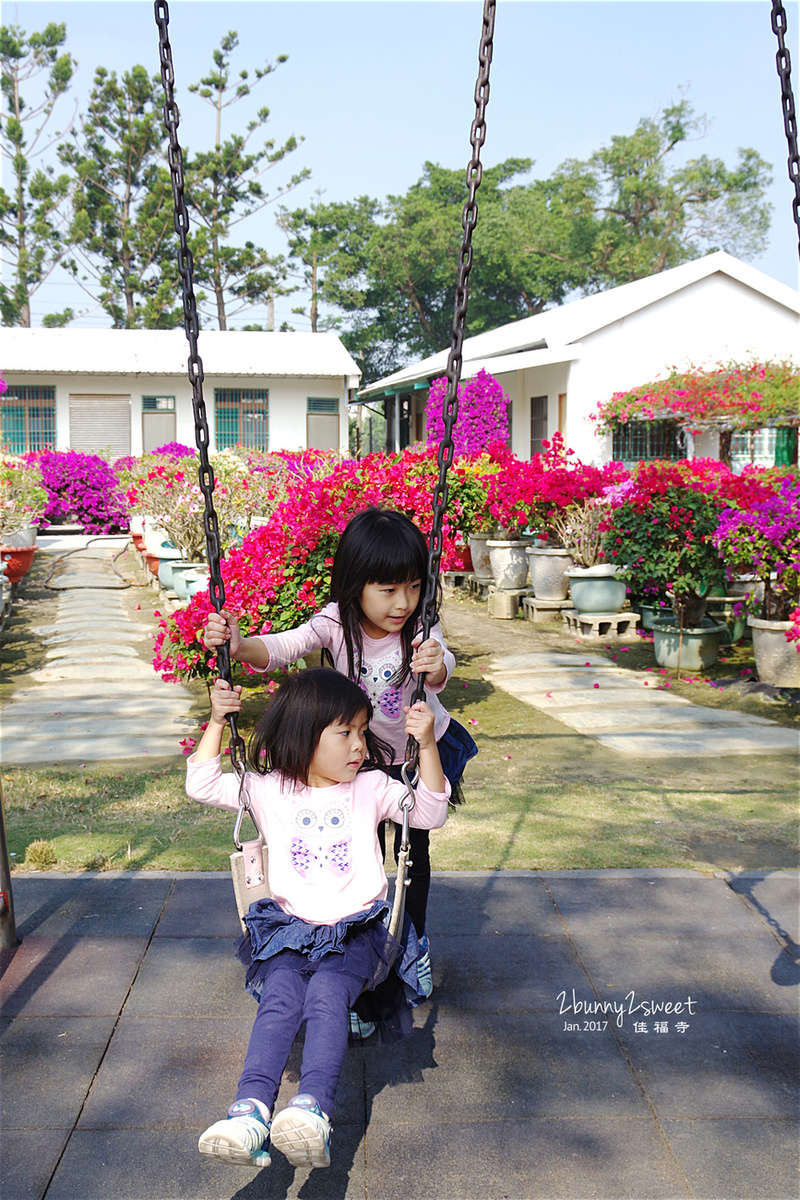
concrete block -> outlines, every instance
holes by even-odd
[[[630,611],[613,614],[597,614],[581,613],[573,609],[565,609],[562,614],[562,620],[568,631],[573,633],[588,641],[615,640],[638,640],[636,629],[637,623],[640,619],[640,614]]]

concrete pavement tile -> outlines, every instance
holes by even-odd
[[[235,1196],[239,1200],[265,1200],[279,1197],[283,1200],[364,1200],[366,1193],[363,1129],[356,1125],[337,1127],[332,1145],[332,1166],[324,1170],[293,1169],[279,1152],[275,1153],[272,1166],[258,1172],[255,1168],[228,1166],[198,1154],[197,1141],[204,1126],[184,1131],[81,1131],[73,1134],[47,1194],[47,1200],[171,1200],[220,1200]]]
[[[196,938],[153,938],[124,1009],[126,1016],[148,1017],[161,1016],[205,1017],[242,1016],[254,1020],[257,1005],[244,988],[245,969],[235,956],[235,939],[218,937]]]
[[[655,1033],[653,1020],[647,1022],[648,1033],[635,1033],[632,1017],[619,1029],[619,1036],[659,1118],[735,1118],[790,1117],[798,1112],[798,1066],[800,1046],[796,1017],[744,1013],[702,1013],[677,1019],[689,1024],[684,1034],[676,1031],[674,1018],[667,1018],[668,1033]]]
[[[26,739],[30,745],[50,742],[50,746],[59,739],[118,739],[121,729],[125,734],[125,739],[153,737],[153,720],[151,714],[143,714],[137,717],[127,716],[123,721],[118,713],[104,719],[94,714],[87,714],[66,716],[61,712],[48,718],[41,718],[36,722],[35,733],[31,736],[31,724],[26,713],[11,708],[6,711],[11,716],[3,722],[3,740]],[[161,740],[170,736],[177,742],[190,730],[196,730],[197,722],[185,716],[182,704],[178,705],[169,713],[161,712],[158,726]]]
[[[514,1011],[558,1010],[557,994],[564,989],[589,989],[586,976],[567,938],[563,936],[517,937],[505,936],[441,936],[436,939],[432,959],[435,994],[440,1003],[494,1013]]]
[[[15,874],[12,880],[17,931],[23,940],[32,934],[41,935],[80,934],[85,936],[112,935],[148,936],[155,926],[173,883],[171,878],[152,875],[146,878],[134,872],[114,876],[111,872],[101,876],[83,875],[61,876]]]
[[[547,885],[570,933],[603,936],[610,933],[639,937],[652,935],[677,938],[751,934],[758,932],[758,925],[723,880],[688,871],[679,879],[665,877],[655,870],[651,876],[578,878],[547,877]]]
[[[462,929],[474,934],[563,934],[563,927],[542,880],[532,873],[521,876],[503,872],[464,874],[433,872],[427,920],[428,932],[434,937],[440,934],[447,935]]]
[[[3,1129],[58,1129],[73,1128],[114,1028],[115,1017],[67,1018],[21,1017],[1,1022],[3,1092],[1,1124]]]
[[[669,1153],[652,1118],[547,1120],[518,1121],[504,1111],[495,1114],[496,1121],[477,1124],[435,1124],[419,1127],[381,1125],[367,1131],[367,1177],[369,1200],[401,1200],[434,1195],[437,1200],[487,1200],[498,1197],[526,1200],[675,1200],[691,1196],[684,1175]]]
[[[673,1153],[688,1177],[695,1200],[777,1200],[795,1200],[800,1192],[800,1173],[798,1169],[796,1120],[743,1120],[664,1121],[662,1126]]]
[[[625,1006],[630,1018],[646,1020],[649,1016],[644,1006],[650,1006],[650,1016],[656,1019],[652,1006],[664,1002],[685,1002],[690,995],[695,1003],[694,1012],[745,1011],[767,1013],[794,1013],[797,1007],[797,987],[786,987],[783,982],[786,953],[768,932],[744,937],[706,938],[646,937],[632,938],[625,935],[609,934],[602,938],[593,933],[574,934],[572,939],[582,964],[594,985],[594,990],[601,999],[622,1002],[630,992],[635,995]],[[581,998],[592,999],[587,993],[578,993]]]
[[[631,730],[626,732],[593,735],[598,743],[609,749],[643,758],[666,757],[685,760],[694,756],[717,757],[731,754],[798,753],[798,737],[795,731],[777,726],[767,730],[760,725],[748,730],[742,727],[704,728],[693,734],[686,730],[664,728],[655,732]]]
[[[77,697],[65,694],[60,688],[42,688],[37,699],[30,692],[22,701],[15,696],[10,706],[5,711],[13,714],[16,720],[37,718],[28,728],[28,733],[38,726],[38,718],[58,715],[102,717],[107,716],[112,705],[118,730],[125,727],[125,721],[131,717],[140,716],[175,716],[185,714],[187,710],[187,699],[164,694],[150,697],[144,692],[132,697],[126,688],[120,688],[118,694],[110,696],[107,689],[103,689],[104,694],[99,695],[96,683],[91,689],[91,693]],[[3,723],[3,731],[7,731],[10,722],[6,719]],[[186,718],[195,728],[198,722]]]
[[[790,939],[795,943],[800,943],[800,873],[791,870],[766,872],[756,874],[747,872],[729,874],[729,885],[736,894],[743,897],[748,906],[783,940]]]
[[[233,1102],[256,1011],[254,1002],[249,1017],[216,1019],[152,1018],[121,1017],[78,1123],[78,1129],[170,1129],[203,1128],[226,1115],[229,1105]],[[336,1124],[364,1123],[364,1071],[361,1047],[349,1047],[336,1097]],[[276,1112],[298,1093],[303,1046],[301,1038],[292,1049],[276,1104]]]
[[[0,982],[0,1001],[4,1016],[101,1016],[117,1014],[121,1008],[140,963],[147,943],[147,938],[89,937],[47,937],[31,936],[21,943]]]
[[[564,1030],[565,1020],[554,1013],[471,1013],[434,1003],[417,1010],[415,1034],[406,1041],[382,1047],[365,1044],[368,1125],[371,1130],[378,1124],[427,1126],[433,1121],[454,1126],[498,1121],[503,1112],[516,1121],[542,1117],[650,1117],[646,1101],[612,1031],[596,1032]],[[421,1013],[427,1014],[423,1024],[419,1024]]]
[[[487,680],[515,694],[519,691],[532,693],[582,688],[595,691],[594,684],[598,683],[604,689],[608,689],[639,692],[643,682],[629,672],[609,667],[602,669],[592,667],[580,669],[576,668],[562,669],[546,673],[542,672],[533,673],[528,671],[486,673]]]
[[[21,1130],[5,1130],[0,1145],[0,1172],[3,1200],[42,1200],[48,1182],[69,1137],[70,1129],[25,1129]]]
[[[527,688],[513,691],[517,698],[558,718],[558,709],[589,706],[593,709],[608,708],[611,704],[607,695],[599,696],[600,689],[563,689],[558,688],[543,690]],[[627,711],[638,708],[643,705],[655,707],[659,710],[684,708],[688,710],[694,707],[689,700],[655,688],[642,685],[628,691],[614,689],[613,708]]]
[[[191,701],[188,692],[179,685],[162,683],[152,671],[150,679],[131,679],[113,689],[105,682],[103,686],[103,694],[118,696],[122,698],[178,696]],[[91,679],[72,679],[58,682],[57,687],[53,685],[21,688],[14,693],[14,703],[31,700],[38,700],[57,691],[59,697],[76,699],[87,698],[96,698],[98,694],[98,685]]]
[[[715,736],[719,731],[729,735],[740,728],[746,735],[752,735],[754,727],[774,729],[774,725],[766,719],[697,706],[651,705],[644,711],[638,708],[614,705],[589,709],[585,707],[568,709],[558,713],[558,719],[572,728],[590,731],[632,731],[637,736],[645,734],[657,736],[664,730],[669,730],[671,735],[678,733],[693,735],[707,731]]]
[[[609,660],[601,656],[580,650],[573,653],[558,651],[539,650],[522,654],[498,656],[492,659],[491,670],[534,670],[565,667],[576,667],[587,662],[596,667],[614,666]]]
[[[204,876],[196,879],[186,878],[176,879],[155,931],[155,937],[222,937],[230,939],[238,938],[241,932],[231,878],[228,873],[218,873],[213,877]]]
[[[63,762],[86,762],[165,757],[182,758],[182,749],[179,744],[180,739],[173,734],[166,736],[119,736],[100,738],[82,738],[57,747],[57,757],[50,739],[37,740],[33,738],[23,741],[14,739],[9,746],[0,742],[0,757],[6,765],[47,764]]]
[[[79,646],[73,641],[65,644],[49,645],[44,653],[49,662],[56,664],[60,661],[75,661],[76,649],[79,650],[84,660],[109,660],[110,643],[104,638],[92,637],[83,637]],[[113,658],[138,658],[138,651],[127,642],[121,642],[113,646]]]

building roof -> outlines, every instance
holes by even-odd
[[[8,373],[13,371],[38,374],[187,375],[188,345],[183,329],[161,330],[67,329],[23,328],[0,328],[0,369]],[[258,332],[203,330],[198,340],[198,350],[206,376],[307,377],[348,377],[348,387],[357,387],[362,372],[335,333]]]
[[[578,343],[602,328],[715,274],[726,275],[795,313],[800,315],[800,296],[790,288],[724,252],[720,251],[663,272],[579,299],[528,318],[521,319],[464,340],[462,378],[470,378],[482,368],[495,372],[509,371],[579,358]],[[415,383],[445,374],[449,350],[443,350],[366,387],[359,392],[359,399],[412,388]]]

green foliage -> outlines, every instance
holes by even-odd
[[[4,262],[10,265],[11,284],[0,284],[0,316],[4,325],[31,326],[30,300],[65,253],[63,208],[69,185],[67,174],[56,175],[52,167],[34,166],[34,160],[46,150],[46,128],[59,98],[69,89],[75,64],[70,54],[61,50],[66,39],[65,24],[49,23],[43,31],[28,34],[16,25],[0,26],[0,86],[4,105],[0,118],[3,153],[9,163],[12,186],[9,193],[0,188],[0,240]],[[30,104],[23,95],[28,84],[38,87],[39,96]],[[37,82],[44,75],[43,85]]]

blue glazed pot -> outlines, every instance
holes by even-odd
[[[569,582],[570,594],[573,605],[578,612],[590,614],[615,614],[621,612],[626,598],[626,582],[616,579],[617,568],[612,565],[601,564],[590,568],[574,568],[566,572]]]

